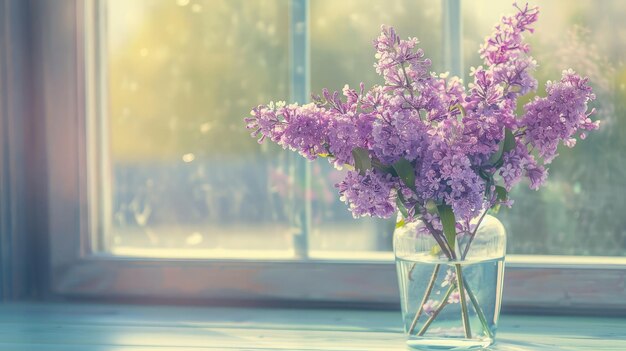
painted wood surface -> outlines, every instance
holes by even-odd
[[[375,351],[407,350],[400,327],[400,312],[388,311],[322,310],[185,307],[162,307],[118,305],[67,304],[0,304],[0,350],[23,351],[162,351],[179,350],[183,351],[218,350],[292,350]],[[626,318],[604,318],[504,315],[501,320],[497,344],[490,349],[496,351],[525,351],[544,350],[567,351],[589,350],[610,351],[626,350]]]

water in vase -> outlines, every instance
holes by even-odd
[[[443,260],[435,260],[432,255],[425,253],[416,253],[410,256],[398,257],[396,261],[400,290],[404,327],[408,337],[408,345],[419,349],[444,350],[459,348],[485,347],[493,343],[499,313],[504,265],[504,257],[481,260],[468,260],[457,263]],[[458,286],[463,285],[466,296],[460,296]],[[458,271],[463,278],[461,282],[457,277]],[[466,306],[464,316],[462,307],[464,301]]]

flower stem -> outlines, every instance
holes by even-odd
[[[464,278],[462,274],[462,269],[461,264],[455,264],[458,288],[459,292],[460,302],[462,314],[462,318],[465,335],[466,338],[471,338],[471,329],[468,312],[465,294],[464,282]]]
[[[424,305],[430,296],[431,293],[437,278],[437,275],[440,269],[440,264],[436,264],[432,274],[428,285],[422,300],[417,311],[408,331],[408,334],[411,335],[416,327],[418,320],[422,313]]]
[[[448,303],[448,299],[451,294],[456,287],[456,284],[452,284],[446,292],[440,304],[430,317],[424,324],[420,330],[417,335],[419,336],[423,336],[424,334],[441,311]]]
[[[405,79],[406,81],[406,87],[409,91],[410,95],[412,99],[414,98],[413,89],[411,82],[406,71],[405,64],[403,61],[401,64],[401,68]],[[411,105],[412,106],[413,106],[412,102]]]
[[[488,337],[493,338],[493,334],[487,322],[486,318],[482,309],[479,304],[478,300],[470,288],[463,276],[463,281],[465,286],[465,290],[467,293],[474,309],[481,323],[484,330]]]
[[[471,234],[470,238],[468,242],[465,246],[464,250],[461,256],[461,260],[465,259],[468,253],[470,247],[476,235],[477,231],[486,215],[489,209],[485,209],[485,210],[479,219],[476,225],[476,226]]]
[[[436,230],[431,223],[424,219],[423,222],[429,231],[440,247],[442,251],[450,261],[455,258],[454,252],[450,248],[445,238],[442,233]]]

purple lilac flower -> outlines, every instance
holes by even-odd
[[[431,315],[437,310],[439,304],[438,301],[431,299],[430,299],[426,301],[423,306],[423,311],[425,314],[430,316]]]
[[[327,130],[329,123],[329,116],[328,112],[315,106],[314,104],[308,104],[299,107],[295,105],[286,106],[282,111],[286,125],[282,133],[279,144],[284,147],[298,152],[303,156],[311,160],[315,159],[319,154],[327,152],[324,146],[328,132]]]
[[[333,162],[336,167],[340,168],[345,164],[354,164],[352,156],[352,150],[358,146],[362,146],[363,142],[363,138],[360,137],[355,121],[348,117],[344,116],[339,116],[329,122],[330,124],[328,130],[328,150],[333,156]]]
[[[440,122],[448,118],[456,118],[460,113],[460,109],[456,108],[452,109],[451,107],[459,104],[464,101],[465,93],[465,89],[461,80],[457,77],[449,77],[448,73],[437,76],[433,73],[430,77],[422,79],[419,83],[420,85],[420,94],[415,96],[412,100],[412,105],[421,110],[424,115],[426,120],[433,122]]]
[[[280,136],[281,138],[285,126],[283,122],[284,118],[277,113],[273,103],[271,106],[260,105],[252,110],[250,114],[252,117],[244,118],[248,129],[254,130],[251,134],[254,138],[259,137],[258,142],[262,143],[267,136],[273,141],[276,142],[280,141]]]
[[[441,201],[451,206],[455,214],[461,218],[474,218],[483,207],[484,202],[483,198],[485,183],[471,167],[471,163],[463,149],[456,149],[441,140],[432,144],[428,152],[427,160],[422,166],[419,190],[423,198]]]
[[[372,132],[373,138],[373,151],[375,156],[386,164],[392,164],[401,158],[404,158],[410,161],[421,158],[428,147],[428,138],[426,125],[421,121],[420,117],[411,110],[400,110],[394,112],[391,116],[388,112],[383,112],[380,118],[375,121]]]
[[[265,137],[269,137],[273,141],[286,148],[299,152],[303,156],[311,160],[317,158],[318,154],[326,152],[325,147],[328,126],[329,124],[329,113],[311,104],[300,106],[296,104],[285,106],[281,103],[274,105],[273,103],[267,106],[259,106],[251,112],[252,118],[246,119],[248,129],[253,129],[252,135],[256,137],[260,135],[259,142],[263,141]]]
[[[417,38],[409,38],[409,40],[401,40],[394,29],[383,25],[381,28],[381,34],[374,42],[376,53],[377,62],[374,66],[377,73],[383,76],[386,84],[391,87],[391,90],[403,93],[404,87],[408,86],[410,82],[406,80],[407,76],[410,80],[416,81],[423,77],[428,75],[431,63],[429,59],[424,59],[424,54],[422,49],[414,50],[418,42]]]
[[[523,143],[518,143],[516,148],[508,152],[503,155],[503,164],[499,171],[499,175],[502,177],[505,188],[509,190],[520,181],[526,167],[529,162],[533,162],[532,156],[529,153],[527,148]]]
[[[547,178],[548,174],[547,169],[541,165],[539,165],[533,160],[527,164],[525,168],[526,174],[530,182],[529,187],[534,190],[538,190],[539,187],[544,184]]]
[[[460,294],[458,289],[457,289],[453,291],[448,298],[448,303],[452,304],[461,302],[460,301]]]
[[[594,95],[587,79],[581,77],[571,70],[565,70],[560,82],[547,82],[546,87],[547,97],[537,98],[524,106],[525,112],[521,125],[526,128],[525,139],[537,150],[540,157],[544,158],[544,164],[550,163],[557,154],[557,146],[561,142],[570,147],[575,145],[575,134],[583,134],[582,130],[593,130],[599,128],[599,122],[592,122],[589,116],[593,111],[587,112],[589,102],[595,99]]]
[[[394,183],[389,175],[383,176],[371,170],[367,170],[363,176],[355,171],[349,171],[344,180],[335,186],[339,189],[340,199],[348,205],[354,217],[367,216],[374,216],[384,218],[389,218],[395,213],[396,209],[394,200],[391,193]]]
[[[471,74],[475,81],[470,85],[465,108],[467,112],[467,117],[464,121],[466,132],[477,141],[472,153],[480,155],[491,155],[497,150],[498,144],[503,138],[503,127],[514,129],[517,124],[515,113],[517,97],[536,90],[538,82],[530,75],[536,69],[536,61],[528,55],[530,47],[523,42],[523,32],[534,32],[530,26],[538,19],[538,8],[520,7],[515,3],[518,12],[512,16],[504,16],[493,32],[481,47],[479,52],[484,61],[485,66],[472,69]]]
[[[260,143],[266,138],[309,159],[325,156],[337,169],[347,165],[358,169],[346,173],[345,178],[336,185],[342,200],[346,202],[355,217],[366,216],[390,217],[396,209],[396,197],[406,209],[407,221],[422,219],[440,232],[442,228],[438,215],[426,212],[426,204],[449,205],[453,209],[460,232],[468,232],[471,220],[500,201],[495,197],[496,184],[509,190],[523,179],[528,179],[531,188],[536,189],[545,182],[548,174],[546,167],[557,154],[558,145],[574,146],[578,137],[585,140],[587,132],[598,128],[598,122],[591,121],[588,105],[595,97],[585,78],[566,70],[559,82],[547,83],[547,97],[536,98],[524,106],[524,115],[516,116],[516,107],[520,96],[536,91],[537,82],[533,75],[538,63],[530,56],[530,46],[524,42],[524,36],[533,32],[532,26],[538,19],[538,8],[514,5],[517,10],[512,16],[504,16],[479,50],[484,65],[471,69],[472,81],[466,89],[459,78],[430,72],[431,63],[417,46],[417,38],[402,40],[393,28],[383,26],[380,35],[374,42],[376,53],[375,71],[382,76],[385,85],[376,85],[367,91],[362,83],[357,90],[346,85],[341,91],[322,90],[321,96],[313,96],[314,103],[301,106],[281,103],[257,106],[244,121]],[[415,184],[406,184],[394,167],[399,162],[415,174]],[[369,157],[369,162],[355,164],[352,153],[358,148],[359,155]],[[503,151],[505,135],[509,136],[507,149]]]
[[[494,81],[492,71],[485,70],[482,66],[472,70],[470,74],[474,77],[474,83],[469,84],[470,93],[465,100],[465,107],[467,115],[463,120],[464,130],[469,139],[469,143],[474,145],[471,151],[474,154],[490,155],[497,149],[499,141],[503,139],[504,135],[503,128],[506,126],[512,128],[515,124],[514,110],[504,97],[505,94],[504,87]]]
[[[495,65],[509,62],[519,57],[520,54],[527,53],[530,49],[528,45],[523,42],[523,32],[527,31],[532,33],[535,30],[529,27],[537,21],[539,12],[537,7],[529,7],[527,3],[523,8],[515,4],[513,5],[519,10],[514,16],[503,16],[500,24],[496,25],[493,34],[487,38],[485,43],[481,46],[479,53],[487,65]]]

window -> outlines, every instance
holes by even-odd
[[[42,52],[47,55],[43,74],[49,73],[45,100],[70,103],[46,106],[48,123],[51,251],[53,292],[64,295],[334,301],[356,303],[397,303],[396,282],[390,249],[393,221],[353,220],[333,188],[336,172],[323,162],[307,163],[292,154],[268,145],[258,147],[241,122],[252,106],[272,100],[308,100],[308,90],[318,91],[323,87],[340,89],[344,83],[372,85],[378,81],[372,68],[373,52],[370,43],[382,23],[393,24],[403,36],[418,36],[427,55],[433,59],[435,70],[463,74],[462,67],[479,64],[475,52],[479,42],[509,4],[493,6],[485,2],[392,0],[364,6],[361,1],[299,0],[213,1],[181,0],[93,1],[49,8],[50,15],[42,25]],[[619,212],[626,209],[619,180],[626,167],[618,154],[623,142],[621,135],[621,48],[611,45],[610,37],[622,35],[619,1],[605,1],[600,7],[583,1],[572,5],[561,1],[545,5],[538,30],[543,34],[533,38],[534,55],[543,64],[538,73],[540,80],[558,76],[559,67],[571,66],[592,74],[599,85],[598,109],[609,127],[590,137],[585,148],[560,151],[564,155],[552,168],[553,177],[547,191],[536,193],[521,189],[514,195],[518,202],[514,210],[500,214],[509,231],[509,252],[526,256],[510,256],[507,283],[514,290],[507,294],[506,307],[553,306],[557,303],[576,303],[581,307],[610,307],[624,299],[617,286],[612,302],[595,300],[601,293],[569,289],[577,281],[613,282],[625,265],[623,259],[603,257],[624,255],[626,236]],[[532,290],[544,285],[555,294],[537,302],[532,296]],[[76,54],[71,63],[56,53],[59,46]],[[75,28],[62,26],[69,13],[75,15]],[[609,26],[600,21],[599,13],[611,13]],[[588,56],[568,54],[577,44]],[[60,84],[72,87],[69,94],[53,89]],[[582,255],[602,257],[538,256],[534,255]],[[598,50],[588,50],[593,41]],[[574,275],[578,280],[560,278]]]
[[[99,47],[99,74],[90,86],[103,87],[96,95],[101,101],[93,123],[103,158],[96,161],[101,165],[100,196],[94,199],[101,210],[94,219],[101,221],[99,236],[100,250],[123,256],[222,258],[245,257],[288,258],[327,255],[329,251],[340,251],[336,256],[347,255],[346,251],[390,251],[393,221],[365,220],[356,223],[337,197],[333,185],[338,177],[324,161],[308,165],[292,155],[269,145],[260,148],[243,127],[242,120],[253,106],[272,100],[308,100],[308,81],[297,80],[300,71],[310,59],[311,81],[315,90],[324,85],[341,87],[336,78],[348,78],[353,85],[358,85],[361,72],[367,72],[367,85],[375,84],[377,78],[371,67],[373,52],[370,42],[380,29],[370,24],[388,22],[418,31],[440,26],[440,4],[431,2],[407,1],[380,2],[366,9],[357,1],[337,3],[311,2],[309,24],[300,21],[290,28],[288,1],[234,1],[161,1],[103,2],[98,15],[105,23],[94,39]],[[425,44],[437,62],[441,63],[440,35],[434,35]],[[311,40],[310,58],[305,56],[306,45],[298,48],[300,32]],[[412,25],[415,12],[420,14],[419,25]]]
[[[271,257],[288,258],[293,256],[293,237],[300,233],[293,223],[298,210],[293,211],[297,195],[286,181],[294,165],[289,155],[270,147],[260,148],[241,124],[246,109],[262,100],[289,99],[289,3],[282,1],[140,1],[129,3],[125,1],[104,1],[98,14],[105,23],[94,39],[100,46],[101,63],[95,70],[105,70],[97,79],[103,88],[99,93],[102,109],[95,117],[95,128],[107,124],[99,146],[108,159],[100,159],[105,178],[99,200],[103,207],[96,219],[101,221],[102,251],[124,256],[185,257]]]

